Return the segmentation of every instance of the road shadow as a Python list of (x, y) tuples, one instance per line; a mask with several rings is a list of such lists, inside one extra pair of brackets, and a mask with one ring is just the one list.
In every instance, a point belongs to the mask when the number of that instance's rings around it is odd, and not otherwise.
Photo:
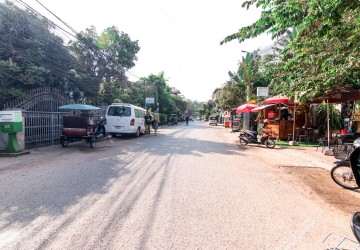
[[(114, 180), (118, 180), (125, 176), (123, 187), (134, 185), (137, 178), (144, 182), (146, 187), (157, 174), (163, 175), (164, 179), (158, 189), (151, 214), (154, 214), (159, 204), (169, 169), (168, 162), (177, 155), (186, 155), (198, 157), (205, 157), (210, 154), (218, 154), (220, 159), (223, 155), (243, 155), (247, 148), (239, 149), (236, 143), (220, 142), (210, 139), (200, 139), (191, 137), (191, 130), (205, 130), (203, 125), (191, 124), (191, 126), (181, 125), (161, 128), (158, 136), (149, 135), (138, 138), (124, 137), (118, 137), (98, 142), (95, 148), (90, 148), (89, 144), (84, 142), (71, 143), (68, 147), (63, 148), (59, 145), (52, 147), (47, 150), (39, 150), (39, 158), (32, 155), (21, 163), (18, 168), (6, 169), (0, 176), (0, 211), (1, 221), (0, 230), (5, 230), (15, 224), (20, 223), (26, 225), (45, 215), (55, 217), (68, 214), (67, 210), (80, 203), (83, 198), (99, 195), (106, 194), (112, 186)], [(143, 190), (133, 189), (119, 190), (119, 196), (122, 192), (126, 193), (126, 200), (120, 200), (117, 206), (128, 211), (116, 220), (123, 220), (140, 197)], [(168, 160), (156, 168), (145, 169), (139, 164), (131, 168), (129, 166), (136, 162), (138, 156), (144, 154), (163, 156)], [(81, 209), (85, 210), (89, 209), (85, 207), (71, 213), (57, 228), (65, 228), (75, 220), (77, 215), (82, 213)], [(145, 171), (140, 175), (138, 171)], [(149, 218), (149, 225), (153, 224)], [(86, 156), (80, 159), (79, 155)], [(148, 240), (143, 239), (144, 244)], [(47, 238), (57, 237), (54, 235)], [(42, 246), (46, 246), (45, 242)]]
[[(112, 156), (108, 156), (109, 150), (115, 150), (107, 144), (99, 144), (96, 149), (90, 148), (88, 144), (82, 143), (74, 143), (65, 148), (58, 146), (51, 147), (57, 152), (49, 154), (49, 157), (40, 155), (45, 153), (40, 153), (38, 157), (34, 157), (34, 153), (25, 161), (3, 171), (0, 175), (0, 215), (1, 219), (0, 230), (5, 230), (13, 224), (22, 223), (26, 224), (31, 222), (44, 215), (54, 216), (58, 216), (65, 213), (68, 208), (80, 202), (80, 200), (89, 195), (106, 194), (111, 186), (111, 180), (121, 178), (126, 175), (136, 175), (136, 172), (131, 172), (126, 167), (134, 160), (132, 156), (120, 159), (116, 154), (121, 154), (121, 149), (116, 148), (116, 153)], [(73, 218), (69, 218), (66, 223), (70, 223), (75, 219), (76, 213)], [(79, 154), (86, 154), (85, 160), (79, 157)]]

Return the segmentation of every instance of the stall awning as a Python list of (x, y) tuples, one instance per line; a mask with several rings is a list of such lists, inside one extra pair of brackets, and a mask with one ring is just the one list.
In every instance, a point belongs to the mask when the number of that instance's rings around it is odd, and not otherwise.
[(291, 101), (292, 100), (288, 97), (284, 95), (280, 95), (282, 94), (278, 95), (275, 96), (271, 97), (270, 97), (264, 100), (264, 103), (267, 104), (271, 104), (286, 103)]
[(247, 103), (245, 104), (244, 104), (240, 106), (236, 109), (236, 114), (243, 113), (248, 113), (255, 108), (259, 107), (258, 105), (254, 104)]
[(330, 93), (321, 97), (315, 97), (312, 101), (311, 99), (310, 103), (320, 103), (324, 101), (328, 101), (330, 103), (339, 103), (349, 101), (353, 101), (360, 100), (360, 90), (352, 87), (344, 87), (336, 89), (335, 89)]
[(270, 104), (266, 105), (260, 106), (251, 110), (251, 112), (258, 112), (266, 108), (276, 105), (277, 104)]

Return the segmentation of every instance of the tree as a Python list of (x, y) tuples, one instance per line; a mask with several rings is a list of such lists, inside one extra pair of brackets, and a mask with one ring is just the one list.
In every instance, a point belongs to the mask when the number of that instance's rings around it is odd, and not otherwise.
[(212, 112), (216, 114), (214, 109), (216, 106), (214, 102), (210, 100), (206, 102), (201, 102), (199, 106), (199, 110), (198, 110), (200, 115), (201, 115), (203, 119), (205, 119), (212, 115)]
[(35, 88), (44, 86), (49, 87), (54, 87), (67, 92), (74, 92), (76, 88), (73, 81), (71, 73), (72, 66), (75, 59), (63, 44), (63, 40), (53, 32), (55, 27), (48, 20), (39, 18), (32, 13), (21, 9), (9, 2), (0, 3), (0, 86), (1, 90), (0, 95), (0, 104), (18, 97), (25, 97), (28, 90)]
[(244, 85), (239, 83), (240, 82), (233, 81), (229, 80), (231, 81), (226, 82), (223, 87), (220, 91), (220, 93), (216, 101), (218, 108), (222, 109), (223, 110), (229, 110), (240, 105), (245, 102), (246, 98), (245, 87)]
[(132, 41), (126, 33), (121, 32), (115, 27), (106, 28), (99, 36), (97, 33), (95, 27), (92, 26), (79, 34), (77, 40), (70, 42), (70, 49), (78, 58), (76, 70), (77, 75), (80, 82), (80, 88), (87, 96), (91, 96), (93, 102), (102, 103), (110, 103), (119, 98), (123, 95), (128, 83), (127, 78), (125, 74), (126, 70), (134, 66), (137, 59), (136, 55), (140, 48), (137, 41)]
[(242, 61), (240, 62), (238, 66), (239, 66), (236, 74), (230, 73), (232, 72), (229, 73), (230, 77), (238, 83), (246, 86), (246, 101), (247, 103), (250, 99), (251, 93), (251, 86), (256, 80), (258, 71), (257, 68), (256, 59), (256, 55), (251, 53), (247, 52), (245, 57), (242, 57)]
[(257, 36), (265, 32), (272, 34), (276, 39), (290, 30), (296, 30), (292, 41), (284, 50), (281, 55), (282, 63), (273, 68), (272, 76), (274, 80), (273, 91), (277, 93), (283, 93), (293, 97), (296, 92), (301, 92), (304, 100), (323, 95), (331, 90), (350, 85), (360, 88), (358, 80), (360, 76), (360, 53), (359, 49), (360, 45), (360, 2), (351, 0), (302, 0), (298, 1), (292, 0), (252, 0), (244, 3), (243, 7), (254, 5), (263, 9), (260, 19), (251, 25), (240, 29), (237, 33), (228, 36), (223, 40), (222, 44), (236, 39), (240, 42)]
[[(147, 104), (146, 108), (155, 111), (157, 108), (160, 113), (167, 115), (174, 113), (183, 112), (187, 109), (187, 101), (182, 99), (181, 97), (173, 94), (171, 94), (170, 88), (167, 83), (164, 72), (157, 74), (151, 74), (147, 77), (143, 77), (138, 81), (134, 83), (129, 84), (126, 90), (126, 94), (123, 95), (119, 101), (126, 101), (130, 102), (139, 106), (144, 106), (146, 97), (155, 97), (155, 104)], [(159, 104), (159, 106), (156, 105)]]

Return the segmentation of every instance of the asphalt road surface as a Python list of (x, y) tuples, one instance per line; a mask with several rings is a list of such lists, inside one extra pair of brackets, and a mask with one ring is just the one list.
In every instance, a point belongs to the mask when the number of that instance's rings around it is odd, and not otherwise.
[[(322, 241), (328, 233), (333, 232), (353, 238), (349, 224), (350, 211), (345, 212), (315, 194), (313, 189), (301, 182), (290, 170), (298, 156), (281, 149), (268, 149), (256, 146), (240, 146), (235, 134), (219, 126), (210, 126), (204, 122), (190, 122), (188, 127), (183, 122), (176, 126), (161, 126), (156, 137), (152, 134), (135, 138), (113, 138), (109, 141), (100, 141), (93, 150), (86, 142), (72, 143), (66, 148), (55, 146), (32, 150), (30, 154), (14, 158), (0, 158), (0, 249), (326, 249)], [(305, 156), (302, 164), (313, 165), (312, 160)], [(335, 244), (336, 238), (328, 240), (327, 245)]]

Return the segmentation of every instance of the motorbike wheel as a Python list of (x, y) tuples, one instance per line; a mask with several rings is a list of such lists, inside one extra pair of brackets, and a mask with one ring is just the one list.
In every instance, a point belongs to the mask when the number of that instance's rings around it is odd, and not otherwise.
[(357, 184), (351, 168), (350, 162), (346, 161), (342, 161), (336, 165), (332, 168), (330, 173), (332, 178), (335, 183), (342, 187), (346, 189), (352, 190), (359, 189), (359, 187)]
[(63, 147), (67, 147), (69, 143), (69, 142), (66, 137), (62, 137), (60, 138), (60, 142), (62, 146)]
[(239, 139), (240, 145), (247, 145), (248, 143), (249, 142), (245, 139), (241, 137)]
[(90, 139), (90, 147), (93, 148), (95, 147), (96, 143), (96, 137), (94, 134)]
[(266, 141), (264, 142), (266, 147), (270, 148), (274, 148), (276, 144), (275, 145), (275, 141), (271, 139), (266, 139), (268, 140), (264, 140)]

